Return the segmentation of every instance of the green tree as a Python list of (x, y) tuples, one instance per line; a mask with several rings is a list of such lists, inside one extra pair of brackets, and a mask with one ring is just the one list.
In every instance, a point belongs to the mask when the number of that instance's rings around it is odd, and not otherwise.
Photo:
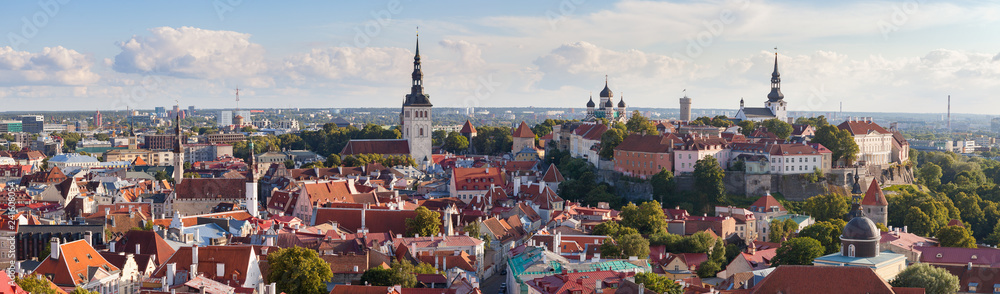
[(901, 287), (924, 288), (926, 294), (937, 294), (956, 293), (960, 289), (958, 277), (950, 273), (945, 269), (936, 267), (925, 263), (918, 263), (907, 267), (894, 278), (890, 283), (894, 287)]
[(640, 234), (647, 235), (652, 234), (666, 230), (666, 219), (662, 207), (658, 201), (646, 201), (637, 207), (633, 202), (623, 208), (619, 214), (621, 218), (621, 226), (630, 227), (636, 229)]
[(100, 294), (100, 292), (95, 291), (91, 291), (81, 287), (78, 287), (73, 290), (74, 291), (69, 292), (69, 294)]
[(406, 236), (412, 236), (416, 235), (425, 236), (433, 236), (439, 234), (441, 225), (442, 225), (440, 213), (432, 211), (423, 206), (416, 208), (417, 217), (405, 220), (407, 230), (406, 231)]
[(917, 175), (919, 182), (925, 185), (932, 190), (936, 190), (941, 184), (942, 172), (942, 168), (932, 162), (928, 162), (918, 169)]
[(342, 163), (341, 158), (339, 154), (332, 154), (328, 156), (327, 157), (324, 163), (325, 166), (330, 168), (337, 167), (341, 166)]
[(294, 169), (295, 167), (295, 163), (293, 160), (289, 159), (283, 162), (284, 166), (288, 169)]
[(450, 132), (444, 141), (442, 148), (450, 152), (455, 153), (468, 149), (469, 145), (468, 138), (462, 135), (457, 132)]
[(938, 230), (935, 235), (939, 239), (941, 248), (942, 247), (976, 248), (976, 241), (969, 230), (962, 226), (944, 226)]
[(671, 205), (676, 205), (679, 199), (675, 199), (675, 188), (676, 186), (673, 173), (665, 168), (652, 176), (649, 181), (653, 189), (653, 194), (655, 198), (660, 199), (659, 201), (668, 207)]
[(768, 131), (774, 134), (781, 139), (786, 139), (790, 135), (793, 130), (792, 126), (786, 122), (775, 118), (776, 119), (771, 119), (761, 122), (761, 126), (765, 127)]
[(722, 270), (721, 264), (716, 261), (712, 260), (706, 260), (699, 265), (697, 269), (697, 275), (702, 278), (708, 278), (715, 277), (718, 272)]
[(641, 257), (649, 255), (649, 241), (644, 238), (638, 233), (632, 233), (624, 235), (620, 235), (616, 238), (614, 238), (614, 242), (607, 240), (602, 244), (601, 249), (602, 256), (622, 258), (628, 258), (632, 256), (637, 256)]
[(827, 148), (832, 152), (831, 156), (833, 161), (838, 161), (843, 158), (848, 162), (853, 161), (859, 151), (858, 147), (849, 131), (840, 129), (832, 125), (825, 125), (817, 129), (815, 136), (811, 142), (820, 144)]
[(795, 124), (807, 124), (815, 128), (818, 128), (823, 126), (830, 125), (824, 115), (821, 115), (817, 117), (810, 117), (808, 118), (804, 117), (800, 117), (795, 120)]
[(737, 124), (740, 128), (740, 133), (748, 137), (752, 134), (756, 127), (756, 125), (754, 121), (748, 120), (742, 120)]
[(784, 220), (774, 219), (770, 220), (769, 226), (768, 239), (772, 242), (780, 242), (790, 236), (795, 232), (798, 227), (798, 225), (795, 221), (790, 218)]
[[(825, 254), (830, 254), (838, 252), (840, 249), (840, 236), (845, 223), (841, 220), (834, 220), (834, 222), (822, 221), (817, 222), (802, 229), (797, 236), (800, 237), (807, 237), (812, 238), (820, 242), (825, 249)], [(840, 223), (838, 224), (834, 224), (835, 221)]]
[(609, 159), (609, 160), (614, 158), (614, 150), (619, 144), (623, 142), (625, 136), (627, 135), (625, 131), (615, 128), (611, 128), (606, 131), (602, 136), (601, 141), (601, 148), (599, 154), (602, 159)]
[(154, 178), (158, 181), (160, 181), (170, 179), (170, 175), (164, 170), (160, 170), (156, 172)]
[(326, 284), (334, 277), (329, 264), (319, 257), (315, 250), (295, 246), (295, 247), (279, 249), (268, 254), (268, 262), (271, 269), (267, 280), (277, 283), (278, 291), (289, 293), (309, 293), (318, 294), (327, 293)]
[(653, 273), (637, 273), (635, 276), (635, 283), (644, 285), (645, 288), (653, 292), (664, 294), (679, 294), (683, 293), (681, 286), (670, 278)]
[(15, 278), (15, 283), (19, 286), (24, 290), (30, 293), (35, 294), (56, 294), (60, 292), (50, 286), (50, 281), (46, 278), (41, 275), (27, 275), (27, 276)]
[(659, 134), (654, 123), (644, 116), (636, 109), (632, 114), (628, 121), (625, 125), (627, 133), (648, 134), (646, 135)]
[(814, 259), (822, 256), (825, 250), (821, 243), (814, 239), (807, 237), (796, 237), (782, 243), (780, 247), (776, 250), (776, 254), (771, 264), (775, 266), (784, 265), (812, 265)]
[(310, 162), (302, 165), (300, 168), (305, 169), (321, 168), (325, 168), (324, 162), (322, 161), (313, 161), (315, 162)]
[(694, 172), (696, 190), (705, 197), (703, 205), (707, 205), (711, 203), (719, 203), (724, 202), (725, 190), (725, 186), (724, 181), (725, 173), (719, 164), (716, 158), (712, 156), (706, 156), (696, 162)]
[(826, 221), (836, 219), (844, 219), (850, 208), (850, 201), (848, 197), (843, 196), (836, 194), (824, 194), (811, 197), (805, 201), (803, 208), (804, 212), (812, 217), (817, 221)]
[[(481, 233), (479, 222), (472, 222), (463, 227), (463, 231), (468, 233), (470, 237), (471, 236), (482, 239), (484, 242), (488, 236)], [(487, 245), (489, 244), (487, 241)]]
[(448, 137), (448, 132), (444, 130), (436, 130), (432, 132), (432, 145), (435, 146), (440, 146), (444, 144), (444, 140)]

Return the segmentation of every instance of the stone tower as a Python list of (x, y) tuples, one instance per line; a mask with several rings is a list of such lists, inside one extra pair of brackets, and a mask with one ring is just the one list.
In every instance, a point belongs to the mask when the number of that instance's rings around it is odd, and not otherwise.
[(409, 145), (411, 157), (420, 165), (430, 160), (432, 145), (432, 118), (431, 111), (433, 106), (429, 100), (429, 95), (423, 93), (423, 89), (421, 63), (419, 52), (419, 38), (417, 42), (414, 60), (414, 66), (412, 74), (411, 93), (406, 95), (400, 116), (403, 139), (406, 139)]

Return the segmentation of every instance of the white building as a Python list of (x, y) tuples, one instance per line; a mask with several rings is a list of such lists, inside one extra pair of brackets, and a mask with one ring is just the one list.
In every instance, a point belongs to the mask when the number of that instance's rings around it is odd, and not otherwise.
[(871, 121), (871, 118), (851, 118), (837, 126), (838, 128), (849, 131), (852, 135), (859, 149), (856, 160), (863, 161), (868, 165), (879, 165), (888, 164), (892, 158), (893, 134), (877, 124)]

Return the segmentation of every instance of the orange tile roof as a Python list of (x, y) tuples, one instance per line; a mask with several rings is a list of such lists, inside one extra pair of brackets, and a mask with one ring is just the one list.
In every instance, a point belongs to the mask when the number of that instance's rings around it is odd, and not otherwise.
[(53, 259), (47, 256), (36, 269), (34, 273), (46, 275), (49, 274), (53, 275), (52, 281), (58, 285), (76, 285), (89, 282), (88, 280), (90, 267), (94, 267), (101, 268), (109, 272), (120, 270), (106, 260), (88, 243), (84, 240), (78, 240), (59, 245), (59, 259)]
[(453, 180), (457, 185), (456, 190), (488, 190), (491, 184), (497, 186), (504, 186), (504, 177), (500, 171), (500, 169), (495, 167), (479, 168), (456, 168), (453, 169)]
[(523, 121), (522, 121), (520, 125), (518, 127), (513, 133), (513, 137), (520, 138), (533, 138), (536, 136), (535, 135), (527, 124)]
[(878, 183), (878, 179), (873, 179), (868, 189), (865, 193), (865, 195), (860, 205), (867, 205), (888, 206), (888, 203)]
[(886, 281), (882, 279), (871, 269), (866, 267), (838, 266), (804, 266), (784, 265), (778, 267), (766, 277), (753, 289), (752, 293), (832, 293), (894, 293), (893, 289)]
[(474, 126), (472, 125), (470, 120), (467, 120), (463, 125), (462, 129), (458, 133), (467, 134), (475, 133), (477, 132)]
[(889, 134), (890, 132), (884, 129), (884, 128), (873, 122), (863, 121), (854, 121), (850, 120), (842, 123), (837, 128), (847, 130), (853, 135), (864, 135), (873, 132), (883, 134)]
[[(250, 261), (256, 253), (252, 246), (240, 245), (229, 245), (227, 246), (209, 246), (199, 247), (198, 252), (198, 272), (207, 278), (227, 284), (231, 285), (231, 282), (242, 284), (248, 279), (247, 272), (251, 265)], [(177, 271), (190, 271), (190, 267), (192, 263), (192, 247), (180, 247), (167, 261), (161, 264), (150, 277), (157, 278), (163, 278), (166, 274), (166, 264), (175, 263)], [(223, 275), (217, 275), (217, 264), (225, 264)], [(232, 279), (235, 274), (236, 279)]]
[(542, 180), (546, 182), (561, 182), (565, 181), (564, 177), (559, 170), (554, 164), (550, 164), (543, 177), (542, 176)]

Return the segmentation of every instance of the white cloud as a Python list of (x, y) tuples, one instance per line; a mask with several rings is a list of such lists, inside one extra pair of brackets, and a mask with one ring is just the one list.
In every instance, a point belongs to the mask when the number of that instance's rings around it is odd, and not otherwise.
[(84, 55), (75, 51), (60, 46), (44, 48), (41, 52), (35, 53), (15, 50), (9, 47), (0, 47), (0, 84), (21, 86), (26, 85), (43, 85), (60, 86), (87, 85), (98, 81), (101, 76), (91, 71), (92, 61)]
[(412, 68), (413, 53), (406, 49), (369, 47), (365, 48), (343, 47), (329, 47), (327, 48), (316, 48), (307, 53), (294, 54), (284, 59), (281, 70), (295, 81), (300, 83), (309, 80), (318, 80), (325, 82), (340, 80), (350, 83), (349, 81), (362, 81), (367, 83), (380, 84), (400, 80), (405, 81)]
[(588, 79), (608, 75), (618, 80), (634, 80), (663, 79), (681, 76), (685, 74), (685, 61), (663, 55), (649, 53), (633, 49), (622, 51), (616, 51), (599, 47), (593, 44), (585, 42), (577, 42), (570, 44), (565, 44), (538, 58), (533, 62), (544, 75), (543, 82), (543, 88), (561, 87), (573, 80)]
[(265, 51), (262, 46), (249, 41), (250, 35), (231, 31), (219, 31), (188, 27), (175, 28), (167, 27), (149, 28), (150, 36), (134, 36), (127, 41), (119, 43), (122, 52), (114, 57), (113, 69), (120, 72), (165, 75), (187, 78), (207, 79), (252, 77), (265, 71), (267, 67), (264, 57)]

